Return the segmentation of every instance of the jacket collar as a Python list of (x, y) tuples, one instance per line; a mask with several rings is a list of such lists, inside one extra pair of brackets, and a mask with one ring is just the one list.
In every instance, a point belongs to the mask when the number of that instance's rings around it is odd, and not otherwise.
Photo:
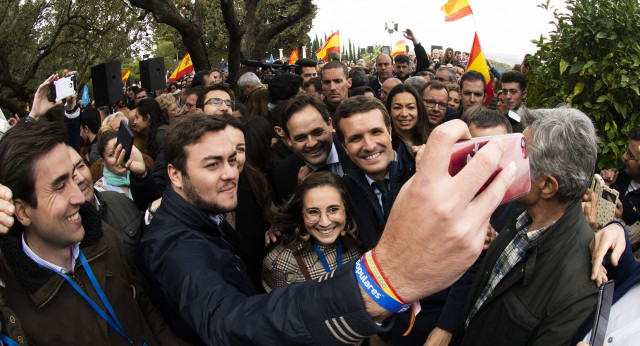
[[(212, 234), (218, 236), (223, 236), (218, 226), (207, 213), (189, 203), (169, 186), (165, 191), (163, 195), (162, 203), (155, 215), (160, 216), (163, 212), (173, 217), (189, 228), (207, 234)], [(164, 209), (162, 213), (159, 213), (160, 209)]]
[[(23, 253), (20, 239), (25, 228), (17, 221), (8, 234), (0, 236), (0, 247), (4, 263), (12, 273), (18, 282), (30, 295), (36, 306), (46, 303), (47, 298), (53, 295), (60, 287), (63, 279), (52, 271), (41, 267)], [(80, 214), (82, 218), (82, 224), (86, 234), (79, 245), (88, 261), (97, 258), (106, 250), (107, 246), (103, 238), (102, 227), (102, 221), (99, 214), (91, 204), (86, 203), (80, 207)], [(77, 261), (76, 268), (80, 265)]]

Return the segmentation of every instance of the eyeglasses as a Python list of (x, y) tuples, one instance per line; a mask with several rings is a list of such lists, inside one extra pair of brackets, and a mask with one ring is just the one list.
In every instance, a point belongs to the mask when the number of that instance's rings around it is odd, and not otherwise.
[[(319, 222), (321, 217), (322, 213), (319, 209), (312, 208), (303, 211), (303, 216), (305, 220), (310, 224), (315, 224)], [(345, 215), (344, 208), (340, 207), (331, 207), (327, 209), (327, 216), (330, 221), (335, 222), (339, 222), (343, 220)]]
[(195, 107), (195, 105), (193, 104), (191, 104), (187, 102), (186, 101), (184, 106), (186, 110), (190, 110), (190, 109)]
[(226, 107), (233, 107), (235, 103), (233, 100), (228, 99), (224, 100), (219, 98), (211, 98), (205, 102), (205, 104), (209, 104), (215, 107), (220, 107), (223, 102), (228, 106)]
[(435, 108), (436, 104), (437, 105), (441, 108), (445, 110), (448, 105), (448, 103), (444, 102), (437, 102), (433, 100), (423, 100), (423, 104), (424, 103), (426, 107), (431, 108)]

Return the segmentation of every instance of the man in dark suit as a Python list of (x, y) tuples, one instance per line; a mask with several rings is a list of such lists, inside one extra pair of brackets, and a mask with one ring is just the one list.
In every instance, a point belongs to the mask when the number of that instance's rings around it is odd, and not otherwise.
[(309, 95), (300, 95), (290, 101), (283, 113), (282, 120), (285, 141), (292, 149), (293, 153), (288, 157), (277, 163), (273, 170), (274, 188), (280, 200), (284, 200), (288, 198), (298, 184), (314, 171), (330, 171), (338, 175), (342, 176), (355, 166), (347, 155), (334, 134), (330, 116), (324, 104)]

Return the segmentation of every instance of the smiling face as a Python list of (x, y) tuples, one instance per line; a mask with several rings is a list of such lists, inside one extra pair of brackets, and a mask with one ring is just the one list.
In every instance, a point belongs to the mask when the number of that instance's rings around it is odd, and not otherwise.
[(78, 187), (85, 197), (85, 201), (94, 204), (95, 202), (94, 197), (93, 179), (89, 168), (84, 161), (80, 155), (71, 147), (67, 147), (71, 160), (74, 166), (73, 180), (78, 186)]
[(186, 201), (211, 215), (216, 215), (223, 212), (233, 211), (237, 204), (237, 183), (238, 179), (237, 156), (231, 140), (225, 131), (212, 131), (204, 134), (197, 143), (185, 146), (186, 160), (184, 173), (180, 172), (169, 163), (168, 168), (168, 174), (175, 191), (183, 197)]
[(104, 164), (107, 169), (111, 172), (117, 175), (124, 175), (126, 172), (126, 168), (118, 164), (116, 159), (115, 152), (116, 142), (116, 138), (112, 138), (114, 139), (109, 140), (106, 145), (104, 150), (103, 157)]
[(25, 239), (32, 250), (45, 259), (47, 254), (53, 253), (65, 249), (69, 252), (69, 246), (81, 241), (84, 237), (84, 231), (79, 213), (79, 208), (85, 201), (85, 197), (73, 180), (73, 173), (74, 165), (65, 144), (60, 143), (35, 162), (32, 168), (35, 183), (34, 188), (37, 204), (36, 208), (20, 200), (16, 200), (16, 217), (25, 227)]
[[(338, 190), (331, 186), (325, 185), (308, 190), (304, 196), (303, 201), (302, 209), (304, 225), (307, 232), (321, 245), (330, 245), (334, 243), (346, 226), (345, 206)], [(316, 217), (318, 222), (309, 222), (314, 220)]]
[(375, 109), (366, 112), (354, 114), (346, 118), (340, 120), (340, 129), (344, 137), (344, 146), (347, 153), (352, 162), (362, 169), (369, 178), (377, 181), (383, 179), (387, 173), (394, 156), (390, 131), (385, 125), (383, 113), (379, 109)]
[(411, 93), (405, 92), (394, 95), (391, 105), (390, 113), (393, 123), (394, 128), (400, 133), (407, 133), (413, 130), (418, 120), (418, 110), (417, 101)]
[(286, 125), (289, 132), (287, 143), (292, 149), (295, 154), (306, 162), (315, 165), (323, 165), (330, 153), (333, 143), (331, 126), (324, 121), (319, 111), (313, 105), (308, 105), (292, 115)]
[[(205, 95), (204, 102), (204, 108), (203, 110), (205, 114), (218, 115), (218, 114), (229, 113), (231, 112), (231, 107), (227, 106), (227, 102), (231, 102), (231, 98), (229, 94), (222, 90), (212, 90)], [(223, 101), (217, 106), (211, 103), (211, 100), (217, 98)]]

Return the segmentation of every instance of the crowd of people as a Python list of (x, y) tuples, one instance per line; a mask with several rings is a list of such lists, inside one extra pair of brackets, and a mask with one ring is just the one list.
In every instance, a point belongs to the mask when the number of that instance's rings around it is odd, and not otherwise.
[[(607, 335), (610, 343), (632, 344), (637, 327), (640, 267), (633, 254), (640, 255), (640, 126), (630, 132), (624, 172), (601, 170), (600, 175), (621, 194), (614, 221), (603, 225), (596, 222), (597, 197), (589, 190), (597, 164), (596, 132), (589, 116), (574, 108), (534, 109), (526, 107), (528, 60), (503, 73), (489, 66), (496, 94), (487, 96), (487, 79), (478, 71), (465, 71), (469, 54), (449, 48), (428, 53), (409, 28), (403, 34), (413, 42), (414, 52), (393, 57), (382, 53), (369, 63), (299, 59), (290, 72), (266, 69), (241, 75), (234, 91), (227, 84), (226, 62), (218, 69), (199, 71), (156, 92), (129, 85), (120, 104), (81, 108), (74, 95), (54, 103), (46, 97), (55, 73), (38, 87), (29, 116), (13, 122), (0, 141), (0, 341), (4, 344), (279, 344), (468, 345), (575, 344), (588, 340), (601, 283), (612, 278), (617, 282)], [(509, 164), (486, 186), (506, 148), (498, 138), (490, 141), (453, 177), (448, 170), (452, 145), (460, 140), (522, 132), (530, 165), (530, 192), (516, 200), (498, 205), (518, 171)], [(133, 147), (124, 149), (117, 136), (124, 125), (134, 133)], [(484, 101), (493, 96), (494, 102), (487, 108)]]

